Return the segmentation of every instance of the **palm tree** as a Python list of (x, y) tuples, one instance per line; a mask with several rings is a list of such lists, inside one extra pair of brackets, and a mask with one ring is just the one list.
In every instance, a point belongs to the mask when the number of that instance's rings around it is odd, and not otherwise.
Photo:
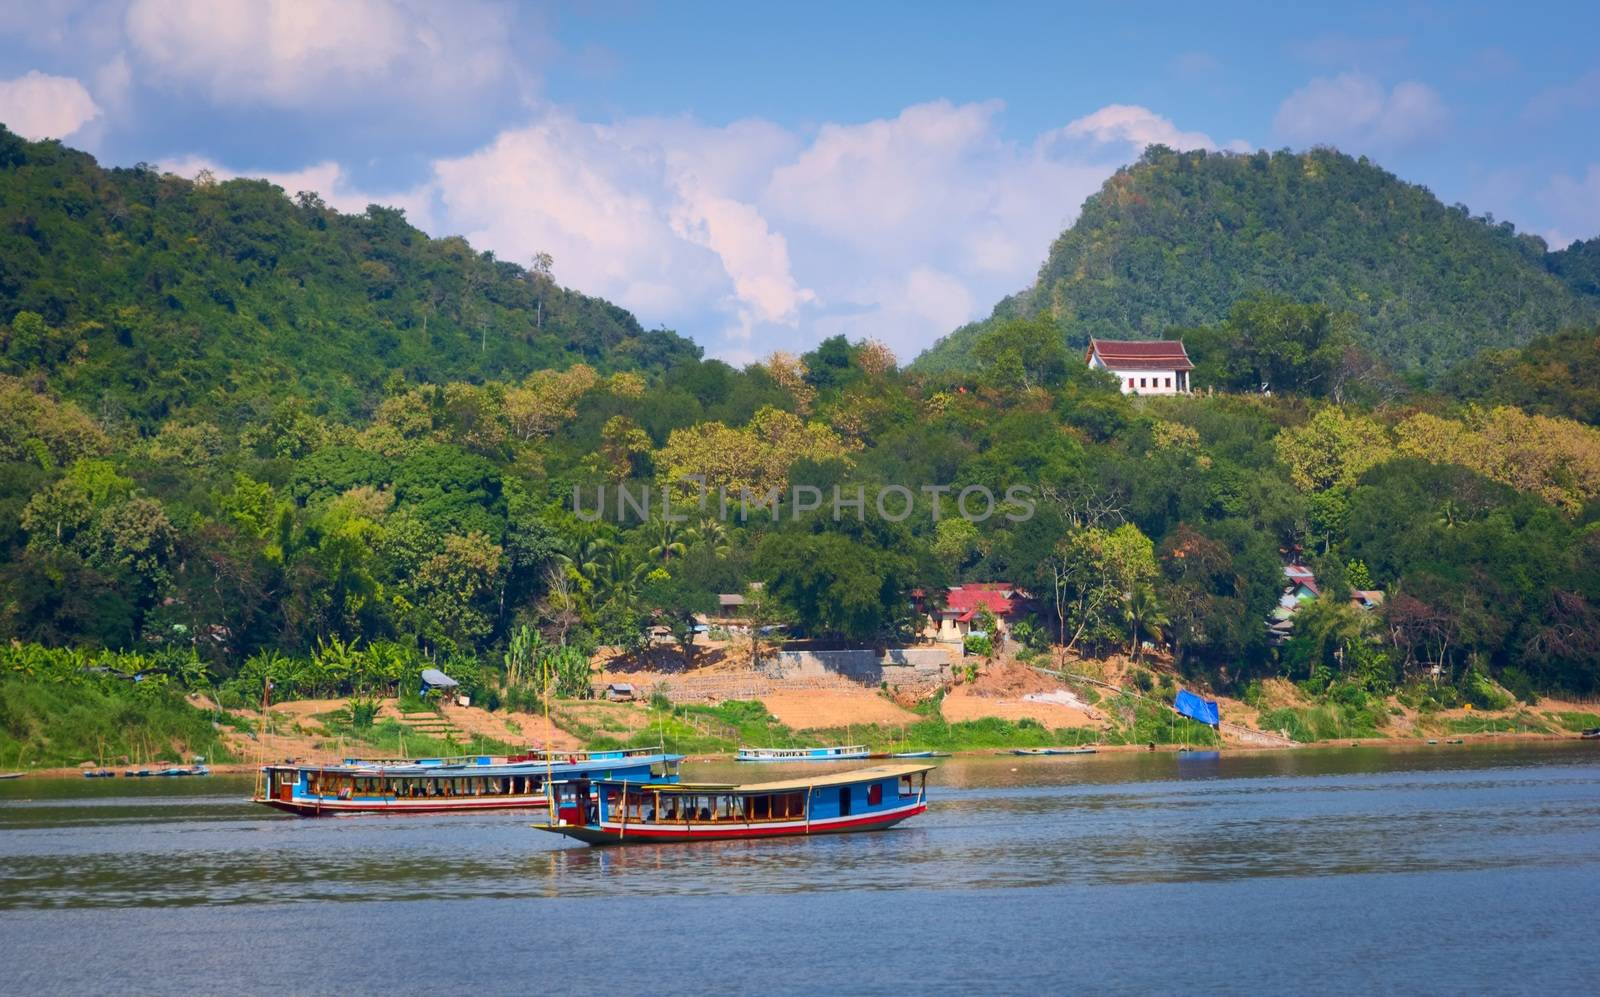
[(570, 551), (559, 556), (570, 565), (585, 579), (591, 581), (595, 580), (601, 568), (605, 553), (613, 548), (613, 544), (604, 537), (592, 535), (578, 537)]
[(677, 522), (664, 516), (658, 521), (659, 533), (659, 541), (649, 549), (648, 556), (653, 560), (659, 560), (666, 564), (675, 555), (681, 558), (685, 555), (687, 548), (683, 539), (687, 533), (678, 526)]
[(1453, 530), (1464, 522), (1467, 517), (1461, 505), (1452, 498), (1446, 498), (1435, 518), (1436, 525), (1448, 530)]
[(615, 550), (600, 563), (595, 585), (605, 601), (619, 596), (631, 597), (636, 591), (639, 584), (651, 569), (647, 562), (640, 561), (628, 550)]
[(1147, 583), (1140, 583), (1129, 592), (1127, 598), (1127, 608), (1131, 629), (1134, 661), (1139, 661), (1142, 656), (1141, 634), (1150, 638), (1151, 642), (1160, 642), (1163, 638), (1163, 627), (1170, 622), (1153, 587)]
[(719, 560), (728, 556), (732, 549), (729, 543), (727, 526), (717, 518), (708, 516), (701, 519), (699, 523), (686, 534), (692, 544), (709, 552), (712, 557)]

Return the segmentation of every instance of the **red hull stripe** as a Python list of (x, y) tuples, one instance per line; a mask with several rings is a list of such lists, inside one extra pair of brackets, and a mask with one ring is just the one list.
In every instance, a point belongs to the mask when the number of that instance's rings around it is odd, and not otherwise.
[(926, 803), (912, 807), (845, 820), (833, 819), (812, 822), (808, 830), (803, 822), (786, 822), (778, 826), (744, 825), (729, 827), (690, 827), (686, 829), (647, 827), (640, 825), (629, 825), (625, 831), (615, 825), (605, 825), (598, 830), (612, 840), (692, 840), (789, 836), (825, 833), (843, 830), (862, 830), (891, 825), (927, 811)]
[(324, 816), (360, 813), (427, 813), (469, 811), (543, 809), (547, 804), (546, 798), (541, 796), (502, 800), (496, 799), (453, 802), (415, 802), (407, 800), (393, 802), (355, 801), (321, 801), (266, 799), (256, 801), (281, 810), (305, 816)]

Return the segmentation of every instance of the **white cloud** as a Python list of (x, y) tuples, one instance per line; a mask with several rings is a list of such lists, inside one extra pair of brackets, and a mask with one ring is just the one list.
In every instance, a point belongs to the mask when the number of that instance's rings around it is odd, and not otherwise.
[(1140, 148), (1152, 144), (1164, 145), (1179, 150), (1201, 149), (1213, 150), (1218, 147), (1209, 136), (1200, 132), (1185, 132), (1176, 127), (1171, 120), (1140, 106), (1113, 104), (1069, 123), (1062, 131), (1066, 137), (1087, 138), (1100, 143), (1127, 142)]
[(94, 76), (94, 91), (100, 102), (115, 112), (126, 106), (132, 82), (132, 70), (125, 53), (120, 52), (99, 67)]
[(996, 162), (999, 142), (992, 120), (1001, 108), (999, 102), (959, 105), (939, 101), (908, 108), (895, 118), (848, 125), (824, 124), (813, 142), (793, 162), (776, 169), (766, 194), (767, 203), (791, 223), (849, 243), (857, 248), (887, 252), (907, 248), (910, 243), (937, 236), (946, 227), (949, 215), (968, 216), (980, 209), (989, 192), (971, 181), (981, 161)]
[[(1052, 241), (1075, 217), (1084, 199), (1149, 141), (1214, 148), (1212, 140), (1141, 108), (1115, 105), (1025, 143), (1004, 138), (999, 127), (1000, 104), (937, 102), (909, 107), (892, 117), (850, 124), (828, 123), (807, 134), (752, 119), (715, 127), (689, 118), (635, 118), (601, 126), (551, 107), (467, 155), (437, 160), (425, 185), (384, 201), (400, 203), (414, 220), (436, 235), (459, 233), (504, 259), (527, 262), (536, 252), (550, 252), (561, 283), (627, 306), (647, 325), (663, 323), (696, 337), (711, 353), (735, 360), (755, 358), (775, 348), (807, 349), (828, 335), (880, 338), (906, 359), (1032, 280)], [(293, 172), (264, 174), (289, 192), (313, 188), (342, 210), (361, 210), (370, 199), (337, 163), (324, 162)], [(200, 158), (162, 165), (186, 175), (208, 167), (221, 179), (234, 174)]]
[(382, 193), (363, 191), (356, 187), (340, 164), (330, 161), (316, 164), (292, 171), (232, 169), (204, 157), (189, 156), (181, 158), (160, 160), (156, 165), (161, 171), (194, 180), (204, 170), (218, 182), (241, 177), (266, 180), (280, 187), (291, 197), (303, 191), (311, 191), (320, 195), (329, 206), (346, 213), (363, 213), (369, 204), (376, 203), (405, 210), (409, 221), (425, 229), (433, 228), (435, 221), (431, 201), (431, 189), (426, 186), (413, 190)]
[(1346, 73), (1335, 77), (1315, 79), (1283, 100), (1274, 119), (1274, 132), (1284, 139), (1297, 144), (1331, 143), (1353, 151), (1402, 148), (1435, 138), (1443, 131), (1450, 114), (1440, 95), (1431, 87), (1416, 81), (1401, 82), (1387, 91), (1375, 78), (1361, 73)]
[(75, 78), (46, 75), (35, 70), (18, 78), (0, 82), (0, 122), (16, 133), (31, 140), (67, 137), (98, 116), (100, 110), (86, 88)]
[(1000, 103), (934, 102), (909, 107), (892, 117), (850, 124), (825, 123), (808, 136), (753, 119), (715, 127), (687, 118), (642, 118), (595, 126), (553, 109), (471, 154), (434, 163), (434, 185), (443, 224), (508, 260), (551, 252), (561, 282), (620, 302), (648, 324), (664, 322), (698, 338), (714, 353), (737, 359), (777, 348), (804, 349), (829, 334), (880, 338), (908, 359), (950, 329), (985, 314), (992, 303), (1030, 281), (1058, 233), (1072, 221), (1085, 197), (1149, 141), (1215, 149), (1215, 142), (1142, 108), (1115, 105), (1029, 142), (1012, 142), (999, 131)]
[(491, 144), (467, 156), (436, 162), (435, 174), (439, 197), (451, 226), (465, 234), (476, 246), (493, 249), (503, 258), (525, 260), (541, 250), (552, 254), (561, 283), (613, 299), (639, 313), (642, 321), (681, 321), (727, 292), (727, 282), (713, 251), (683, 238), (671, 220), (680, 203), (664, 152), (659, 146), (635, 144), (627, 131), (584, 123), (553, 112), (532, 125), (502, 132)]
[(200, 87), (215, 101), (312, 109), (407, 95), (435, 99), (486, 85), (508, 73), (507, 16), (502, 8), (464, 0), (441, 5), (410, 0), (341, 0), (335, 4), (310, 0), (132, 0), (125, 17), (126, 33), (140, 62), (154, 79), (182, 88)]
[(737, 333), (744, 339), (756, 323), (796, 325), (801, 306), (816, 300), (815, 291), (797, 286), (791, 272), (787, 241), (781, 234), (773, 232), (755, 206), (680, 184), (681, 200), (669, 217), (674, 231), (691, 243), (708, 248), (717, 255), (733, 285), (733, 300), (740, 318)]

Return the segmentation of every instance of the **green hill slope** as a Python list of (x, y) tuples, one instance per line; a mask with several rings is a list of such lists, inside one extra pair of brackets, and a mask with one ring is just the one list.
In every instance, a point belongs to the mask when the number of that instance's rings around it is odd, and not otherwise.
[[(1471, 217), (1465, 206), (1445, 206), (1423, 187), (1408, 184), (1370, 163), (1329, 150), (1251, 155), (1175, 151), (1152, 145), (1137, 163), (1121, 170), (1087, 201), (1077, 222), (1056, 239), (1033, 287), (999, 303), (991, 319), (958, 329), (924, 353), (914, 366), (928, 372), (962, 369), (980, 332), (998, 318), (1047, 314), (1057, 320), (1073, 346), (1092, 336), (1154, 338), (1168, 328), (1217, 323), (1245, 293), (1267, 291), (1355, 313), (1364, 340), (1399, 368), (1439, 373), (1484, 348), (1513, 346), (1600, 315), (1600, 298), (1584, 293), (1593, 268), (1578, 250), (1549, 254), (1541, 239), (1515, 233), (1510, 224)], [(1572, 279), (1554, 272), (1563, 262)]]
[(431, 239), (390, 208), (372, 207), (363, 215), (340, 215), (310, 196), (292, 200), (266, 181), (193, 182), (145, 168), (103, 169), (91, 157), (53, 142), (29, 143), (0, 127), (0, 315), (8, 370), (46, 373), (53, 388), (105, 414), (124, 414), (147, 426), (182, 408), (207, 408), (220, 417), (248, 412), (265, 399), (301, 393), (333, 415), (366, 409), (395, 373), (416, 381), (520, 377), (533, 370), (585, 361), (605, 369), (658, 367), (699, 355), (697, 346), (667, 331), (645, 331), (626, 309), (558, 287), (550, 277), (475, 251), (461, 238)]

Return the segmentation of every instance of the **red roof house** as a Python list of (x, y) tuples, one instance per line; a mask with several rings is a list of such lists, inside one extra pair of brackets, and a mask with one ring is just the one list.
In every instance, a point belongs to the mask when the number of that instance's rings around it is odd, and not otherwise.
[(998, 582), (984, 582), (950, 587), (946, 594), (944, 607), (937, 614), (940, 638), (958, 640), (974, 629), (974, 622), (981, 610), (986, 609), (1003, 625), (1020, 617), (1025, 608), (1027, 596), (1010, 583)]
[(1085, 360), (1090, 367), (1107, 370), (1118, 377), (1123, 394), (1172, 394), (1187, 393), (1190, 389), (1189, 374), (1194, 368), (1182, 342), (1176, 340), (1126, 341), (1090, 338)]

